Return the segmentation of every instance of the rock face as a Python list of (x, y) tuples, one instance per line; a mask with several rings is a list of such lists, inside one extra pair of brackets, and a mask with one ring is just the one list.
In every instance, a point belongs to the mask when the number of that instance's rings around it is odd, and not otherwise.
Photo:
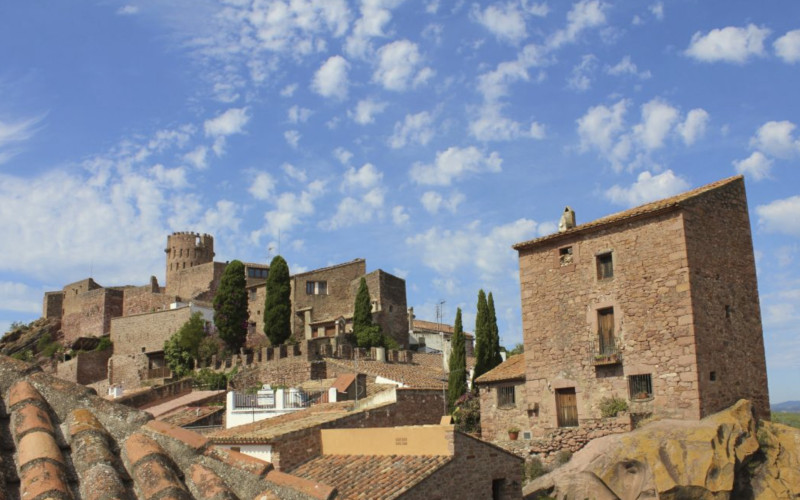
[(670, 500), (687, 499), (741, 499), (800, 498), (800, 430), (768, 422), (758, 423), (753, 416), (753, 407), (749, 401), (741, 400), (732, 407), (699, 421), (662, 420), (651, 423), (628, 434), (608, 436), (594, 440), (573, 456), (571, 462), (529, 484), (524, 488), (525, 498), (533, 499), (546, 496), (562, 499), (613, 499), (628, 500), (657, 498)]

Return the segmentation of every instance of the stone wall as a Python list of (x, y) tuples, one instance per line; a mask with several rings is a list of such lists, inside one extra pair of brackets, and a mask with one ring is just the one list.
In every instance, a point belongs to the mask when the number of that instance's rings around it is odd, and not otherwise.
[(95, 383), (108, 377), (108, 361), (112, 354), (111, 348), (103, 351), (93, 351), (80, 353), (71, 360), (58, 364), (56, 375), (59, 378), (84, 385)]
[[(402, 498), (426, 500), (439, 500), (455, 498), (481, 498), (522, 499), (522, 459), (492, 445), (462, 433), (454, 432), (450, 437), (453, 454), (453, 459), (404, 494)], [(496, 480), (498, 487), (495, 494), (493, 487)]]
[(698, 379), (700, 394), (700, 415), (705, 416), (722, 410), (745, 398), (751, 401), (759, 417), (769, 419), (770, 414), (763, 338), (755, 264), (744, 184), (742, 179), (700, 197), (686, 208), (685, 223), (689, 261), (693, 316), (697, 347)]
[(142, 353), (134, 354), (119, 355), (115, 354), (109, 359), (108, 366), (108, 380), (110, 385), (117, 385), (121, 386), (126, 390), (134, 389), (139, 387), (142, 379), (142, 375), (149, 367), (149, 359), (146, 354)]
[(179, 270), (173, 273), (171, 277), (173, 282), (167, 281), (166, 294), (178, 296), (183, 301), (194, 299), (210, 301), (215, 294), (226, 265), (225, 263), (214, 262), (210, 262)]
[(63, 311), (64, 291), (52, 291), (45, 293), (43, 303), (43, 317), (47, 319), (61, 319)]
[(196, 297), (193, 295), (186, 295), (182, 294), (184, 284), (182, 282), (189, 276), (182, 274), (187, 270), (191, 270), (213, 262), (214, 252), (214, 242), (213, 237), (207, 234), (201, 234), (189, 232), (175, 232), (167, 237), (166, 260), (166, 276), (168, 293), (181, 296), (187, 299)]
[(100, 288), (93, 288), (84, 292), (74, 290), (65, 290), (64, 305), (64, 314), (62, 318), (62, 329), (65, 344), (69, 345), (79, 337), (98, 337), (108, 334), (110, 330), (111, 320), (122, 315), (123, 290)]
[(377, 270), (365, 276), (372, 300), (378, 302), (377, 310), (373, 312), (373, 321), (381, 327), (382, 332), (395, 340), (401, 348), (408, 348), (408, 323), (405, 280), (392, 275), (381, 270)]
[(132, 394), (123, 396), (114, 400), (114, 402), (135, 408), (146, 408), (178, 397), (192, 392), (192, 380), (188, 379), (181, 380)]
[(175, 332), (189, 320), (192, 310), (189, 306), (175, 309), (122, 317), (113, 319), (111, 323), (111, 341), (114, 343), (114, 355), (129, 355), (143, 353), (163, 351), (164, 342), (170, 338)]
[(622, 414), (614, 418), (582, 419), (579, 427), (566, 427), (555, 429), (546, 435), (528, 442), (522, 441), (516, 441), (523, 445), (527, 453), (540, 455), (545, 462), (550, 462), (559, 451), (565, 450), (573, 453), (581, 449), (591, 440), (608, 435), (632, 431), (631, 417), (627, 414)]
[[(358, 279), (366, 273), (366, 264), (364, 259), (357, 259), (353, 261), (292, 276), (292, 308), (293, 312), (307, 308), (311, 308), (311, 322), (324, 321), (332, 321), (340, 316), (351, 317), (353, 313), (355, 296), (358, 285)], [(294, 337), (299, 340), (306, 339), (306, 325), (303, 316), (295, 313), (292, 317), (292, 328)], [(325, 281), (327, 286), (327, 294), (306, 294), (306, 283)]]
[[(508, 440), (508, 429), (528, 430), (530, 426), (528, 418), (528, 406), (525, 394), (525, 384), (523, 380), (486, 384), (479, 384), (479, 389), (481, 421), (481, 438), (491, 442)], [(498, 391), (500, 387), (515, 387), (515, 402), (514, 406), (498, 406)]]
[(171, 303), (177, 302), (177, 297), (173, 295), (168, 295), (159, 287), (155, 277), (152, 277), (150, 284), (140, 287), (127, 287), (124, 292), (123, 307), (123, 316), (128, 316), (168, 309)]
[(252, 348), (262, 347), (268, 344), (267, 338), (264, 332), (264, 318), (263, 318), (266, 295), (266, 284), (262, 283), (251, 286), (248, 286), (248, 301), (249, 325), (246, 346)]
[[(700, 415), (697, 381), (695, 343), (692, 326), (692, 306), (689, 288), (690, 278), (681, 213), (674, 210), (574, 234), (569, 233), (520, 250), (520, 274), (528, 404), (539, 404), (539, 414), (531, 413), (531, 427), (541, 430), (557, 427), (556, 398), (558, 390), (575, 390), (578, 419), (600, 418), (599, 402), (604, 397), (628, 398), (628, 375), (651, 375), (655, 412), (662, 416), (697, 419)], [(598, 311), (610, 307), (614, 313), (614, 332), (619, 348), (618, 362), (598, 363)], [(596, 255), (611, 251), (613, 262), (613, 278), (598, 279)], [(565, 248), (572, 248), (568, 259), (560, 259)]]

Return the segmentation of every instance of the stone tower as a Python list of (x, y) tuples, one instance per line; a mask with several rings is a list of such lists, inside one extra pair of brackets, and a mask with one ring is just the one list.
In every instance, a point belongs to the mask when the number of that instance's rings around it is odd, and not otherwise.
[(214, 252), (214, 244), (212, 235), (189, 232), (175, 232), (167, 237), (166, 260), (166, 279), (167, 285), (174, 284), (177, 273), (181, 270), (208, 263), (213, 262)]

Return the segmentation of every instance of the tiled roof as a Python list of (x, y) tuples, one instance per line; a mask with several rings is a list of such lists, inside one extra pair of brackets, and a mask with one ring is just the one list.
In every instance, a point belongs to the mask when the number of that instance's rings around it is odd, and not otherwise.
[(157, 417), (158, 420), (180, 427), (188, 426), (198, 421), (217, 413), (226, 411), (224, 406), (200, 406), (194, 407), (190, 406), (186, 406), (173, 411), (167, 414)]
[(336, 493), (331, 487), (275, 471), (271, 464), (235, 452), (216, 449), (198, 434), (153, 419), (148, 413), (101, 399), (90, 389), (46, 375), (36, 366), (0, 355), (0, 500), (71, 499), (81, 500), (115, 498), (165, 499), (300, 498), (329, 498)]
[(335, 381), (332, 387), (336, 388), (337, 392), (346, 392), (349, 386), (354, 383), (356, 379), (356, 375), (353, 373), (349, 374), (344, 374), (339, 376)]
[(315, 427), (341, 418), (349, 414), (353, 408), (354, 403), (350, 401), (314, 405), (304, 410), (294, 412), (215, 432), (207, 436), (212, 443), (239, 444), (265, 443), (277, 437), (293, 432)]
[(743, 182), (743, 176), (739, 175), (714, 182), (669, 198), (660, 200), (617, 213), (577, 226), (562, 233), (556, 233), (513, 245), (513, 249), (520, 250), (547, 241), (553, 240), (580, 232), (626, 220), (658, 212), (679, 206), (685, 202), (715, 189), (737, 182)]
[[(413, 354), (413, 362), (422, 365), (433, 367), (441, 370), (443, 366), (442, 357), (442, 353), (426, 353), (418, 352)], [(475, 364), (475, 356), (467, 356), (466, 358), (467, 370), (471, 369)]]
[(486, 383), (509, 380), (525, 379), (525, 368), (524, 355), (519, 354), (510, 357), (504, 362), (493, 369), (485, 373), (476, 379), (475, 383)]
[(323, 482), (336, 488), (341, 499), (391, 499), (396, 498), (450, 461), (452, 456), (402, 456), (390, 455), (384, 456), (366, 455), (362, 456), (342, 455), (323, 455), (308, 461), (291, 471), (292, 474), (311, 480)]
[[(441, 324), (436, 322), (432, 322), (423, 320), (413, 319), (413, 328), (415, 332), (418, 330), (425, 330), (433, 332), (441, 332), (449, 334), (453, 332), (453, 325)], [(471, 338), (474, 336), (471, 332), (464, 332), (466, 337)]]

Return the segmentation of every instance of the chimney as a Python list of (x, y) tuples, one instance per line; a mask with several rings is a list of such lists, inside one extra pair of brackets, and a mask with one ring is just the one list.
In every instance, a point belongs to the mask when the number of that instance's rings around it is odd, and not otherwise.
[(567, 205), (562, 213), (558, 228), (559, 233), (564, 232), (575, 227), (575, 212)]

